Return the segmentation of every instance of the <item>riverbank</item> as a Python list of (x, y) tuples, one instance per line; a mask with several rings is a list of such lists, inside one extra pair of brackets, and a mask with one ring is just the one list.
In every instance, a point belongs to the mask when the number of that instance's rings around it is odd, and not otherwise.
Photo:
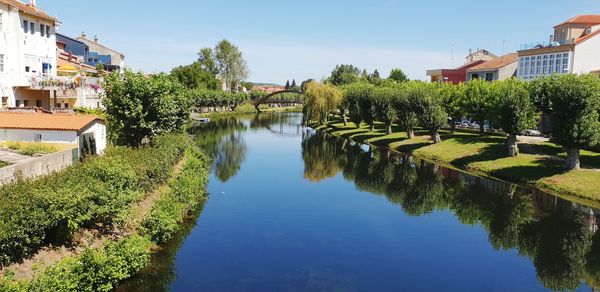
[[(248, 102), (239, 106), (233, 111), (218, 112), (200, 113), (195, 113), (196, 116), (201, 117), (209, 117), (222, 116), (242, 114), (257, 113), (256, 109), (253, 103)], [(261, 105), (260, 108), (262, 113), (267, 112), (302, 112), (302, 106), (277, 107), (269, 107), (265, 105)]]
[[(2, 257), (5, 262), (0, 281), (0, 291), (74, 291), (78, 290), (103, 291), (112, 289), (121, 281), (130, 277), (149, 263), (151, 253), (156, 250), (177, 231), (188, 214), (202, 206), (206, 199), (205, 189), (210, 169), (210, 160), (193, 145), (191, 140), (184, 135), (173, 135), (159, 139), (156, 146), (139, 149), (123, 149), (75, 167), (57, 175), (53, 179), (67, 175), (71, 171), (85, 172), (84, 179), (86, 170), (101, 176), (107, 187), (114, 187), (113, 193), (102, 192), (102, 186), (91, 183), (89, 187), (100, 193), (99, 201), (89, 202), (84, 197), (74, 201), (95, 204), (94, 212), (107, 212), (110, 223), (97, 221), (97, 216), (89, 216), (86, 223), (75, 229), (59, 244), (49, 244), (53, 235), (49, 226), (36, 235), (45, 237), (32, 246), (36, 234), (27, 234), (21, 238), (30, 240), (20, 244), (23, 248), (2, 246)], [(3, 232), (2, 243), (10, 240), (18, 243), (19, 237)], [(10, 186), (15, 187), (38, 183), (38, 179)], [(19, 222), (7, 222), (7, 226), (14, 230), (19, 227)], [(131, 164), (117, 162), (126, 156), (135, 162)], [(72, 210), (74, 216), (85, 216), (80, 210)], [(44, 194), (49, 200), (57, 200), (50, 194)], [(145, 163), (136, 160), (141, 157), (145, 159)], [(31, 224), (39, 224), (34, 217)], [(33, 232), (28, 228), (21, 228), (26, 232)], [(34, 209), (40, 204), (34, 204), (30, 207)], [(48, 222), (50, 226), (59, 222)], [(60, 184), (46, 179), (46, 182)], [(123, 186), (118, 183), (127, 184), (131, 186)], [(68, 210), (68, 205), (62, 209)], [(85, 189), (80, 191), (87, 194)], [(3, 214), (7, 211), (0, 209)]]
[(441, 131), (442, 142), (438, 144), (433, 144), (429, 135), (426, 131), (416, 131), (416, 137), (411, 139), (396, 126), (393, 134), (388, 135), (384, 124), (377, 123), (372, 133), (366, 124), (358, 128), (350, 121), (345, 127), (341, 120), (336, 119), (326, 125), (316, 127), (317, 130), (327, 132), (335, 136), (349, 139), (359, 142), (384, 147), (469, 171), (511, 182), (530, 185), (549, 191), (558, 195), (578, 198), (584, 200), (600, 201), (600, 153), (582, 150), (581, 157), (583, 169), (574, 171), (569, 171), (563, 166), (566, 153), (560, 146), (549, 142), (540, 142), (529, 140), (519, 142), (520, 156), (512, 158), (507, 158), (506, 138), (499, 136), (481, 136), (467, 131), (452, 133), (448, 131)]

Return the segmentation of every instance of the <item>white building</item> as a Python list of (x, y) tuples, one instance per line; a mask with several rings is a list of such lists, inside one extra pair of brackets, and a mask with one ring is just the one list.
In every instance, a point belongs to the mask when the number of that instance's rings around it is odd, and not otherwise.
[(79, 149), (80, 153), (80, 157), (88, 153), (101, 154), (105, 151), (107, 142), (105, 122), (97, 116), (85, 115), (72, 115), (43, 113), (38, 111), (24, 111), (22, 112), (0, 112), (0, 142), (36, 142), (58, 144), (72, 145)]
[(571, 73), (582, 74), (588, 73), (600, 70), (600, 15), (580, 15), (566, 21), (554, 27), (554, 36), (552, 36), (550, 42), (546, 44), (537, 44), (532, 48), (519, 51), (518, 68), (518, 78), (527, 80), (546, 75)]
[(27, 106), (51, 107), (51, 89), (46, 82), (56, 76), (57, 52), (55, 32), (58, 22), (56, 18), (48, 15), (36, 7), (34, 0), (28, 4), (15, 0), (0, 0), (0, 95), (2, 99), (1, 108), (21, 106)]

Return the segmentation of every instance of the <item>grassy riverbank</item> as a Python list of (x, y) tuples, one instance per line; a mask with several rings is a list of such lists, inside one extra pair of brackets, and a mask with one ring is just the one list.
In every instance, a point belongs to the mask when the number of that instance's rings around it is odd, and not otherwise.
[(384, 124), (376, 124), (375, 131), (371, 132), (367, 125), (363, 125), (359, 128), (350, 122), (346, 127), (340, 120), (335, 120), (324, 126), (317, 127), (317, 129), (341, 137), (378, 146), (383, 146), (420, 157), (513, 182), (529, 184), (555, 192), (561, 195), (575, 196), (587, 199), (600, 200), (600, 157), (600, 153), (583, 150), (581, 154), (583, 170), (569, 171), (563, 166), (566, 153), (561, 147), (552, 143), (530, 140), (519, 142), (520, 156), (512, 158), (507, 158), (506, 138), (492, 135), (482, 136), (469, 132), (457, 132), (453, 134), (448, 131), (441, 131), (442, 142), (434, 145), (426, 131), (416, 131), (416, 138), (410, 139), (398, 127), (394, 127), (394, 133), (388, 136)]
[(106, 156), (94, 159), (56, 174), (36, 180), (22, 181), (0, 189), (0, 217), (11, 218), (0, 225), (0, 250), (4, 266), (0, 280), (0, 291), (105, 291), (113, 289), (119, 282), (131, 276), (148, 264), (151, 251), (171, 237), (189, 213), (203, 204), (206, 199), (205, 188), (210, 170), (210, 160), (193, 145), (191, 139), (184, 135), (168, 135), (156, 139), (153, 146), (136, 149), (125, 148), (112, 150)]

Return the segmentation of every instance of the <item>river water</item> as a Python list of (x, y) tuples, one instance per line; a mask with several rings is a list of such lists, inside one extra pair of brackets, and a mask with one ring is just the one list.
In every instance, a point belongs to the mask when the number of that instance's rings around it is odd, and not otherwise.
[(384, 291), (416, 290), (458, 291), (578, 289), (589, 290), (598, 286), (600, 279), (600, 235), (597, 231), (597, 209), (558, 198), (535, 190), (475, 176), (395, 153), (320, 134), (300, 126), (302, 115), (284, 113), (225, 117), (193, 129), (198, 145), (207, 151), (215, 160), (208, 188), (209, 200), (162, 251), (154, 256), (151, 266), (120, 287), (121, 291)]

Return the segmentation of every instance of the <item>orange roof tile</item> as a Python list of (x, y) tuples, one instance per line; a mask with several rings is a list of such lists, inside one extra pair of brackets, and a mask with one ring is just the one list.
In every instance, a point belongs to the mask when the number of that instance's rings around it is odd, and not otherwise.
[(7, 129), (19, 129), (42, 130), (71, 131), (81, 131), (94, 122), (105, 123), (102, 119), (96, 116), (88, 115), (60, 115), (54, 114), (32, 113), (4, 112), (0, 112), (0, 128)]
[(39, 9), (28, 4), (26, 4), (18, 0), (0, 0), (0, 3), (3, 3), (17, 8), (21, 11), (25, 13), (29, 14), (48, 20), (55, 22), (58, 21), (57, 18), (51, 16), (47, 14), (43, 11)]
[(494, 59), (488, 61), (481, 64), (468, 69), (468, 71), (476, 71), (485, 70), (496, 69), (501, 68), (510, 64), (517, 62), (518, 54), (519, 53), (510, 53)]
[(586, 24), (593, 25), (600, 24), (600, 15), (580, 15), (572, 18), (555, 26), (556, 27), (561, 26), (567, 24)]

